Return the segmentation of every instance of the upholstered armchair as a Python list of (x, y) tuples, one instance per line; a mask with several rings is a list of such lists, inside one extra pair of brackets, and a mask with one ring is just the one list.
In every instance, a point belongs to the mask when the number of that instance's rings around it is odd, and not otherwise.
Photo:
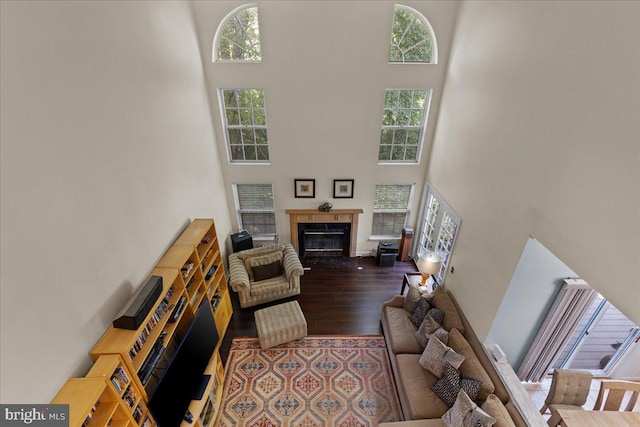
[(242, 251), (229, 255), (230, 284), (233, 290), (238, 293), (241, 307), (244, 308), (300, 294), (300, 277), (304, 272), (301, 262), (291, 244), (277, 244)]

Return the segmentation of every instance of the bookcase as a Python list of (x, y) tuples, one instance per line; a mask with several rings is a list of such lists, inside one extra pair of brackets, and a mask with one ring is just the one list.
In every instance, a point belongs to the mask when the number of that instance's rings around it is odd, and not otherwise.
[(157, 427), (147, 405), (155, 384), (151, 379), (160, 377), (153, 374), (159, 360), (171, 358), (170, 347), (176, 348), (181, 338), (189, 328), (200, 305), (207, 298), (211, 303), (215, 325), (219, 335), (218, 343), (204, 373), (211, 376), (202, 399), (192, 401), (189, 407), (194, 419), (192, 423), (183, 422), (183, 426), (208, 427), (212, 426), (216, 418), (222, 395), (222, 384), (224, 369), (219, 354), (219, 347), (222, 342), (233, 312), (220, 246), (213, 219), (194, 219), (169, 248), (150, 272), (150, 276), (161, 276), (163, 289), (157, 302), (136, 330), (122, 329), (110, 326), (90, 351), (94, 364), (85, 377), (69, 379), (55, 397), (52, 403), (68, 403), (70, 407), (70, 426), (96, 427), (108, 426)]

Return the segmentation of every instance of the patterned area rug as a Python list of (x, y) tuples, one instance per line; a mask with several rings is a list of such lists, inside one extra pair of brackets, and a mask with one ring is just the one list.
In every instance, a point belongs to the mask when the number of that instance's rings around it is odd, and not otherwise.
[(323, 268), (333, 269), (344, 268), (351, 269), (364, 268), (360, 263), (360, 257), (354, 257), (352, 258), (344, 256), (303, 256), (301, 259), (303, 266), (307, 268)]
[(234, 338), (225, 370), (224, 388), (220, 413), (216, 425), (220, 427), (238, 426), (265, 427), (278, 426), (287, 427), (376, 426), (378, 422), (401, 420), (401, 411), (383, 337), (379, 335), (357, 336), (311, 336), (262, 351), (257, 338)]

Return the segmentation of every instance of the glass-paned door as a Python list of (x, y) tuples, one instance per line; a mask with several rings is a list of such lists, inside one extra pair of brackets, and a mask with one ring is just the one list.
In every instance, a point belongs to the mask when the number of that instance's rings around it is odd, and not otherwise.
[(599, 294), (581, 320), (571, 338), (553, 368), (564, 369), (579, 369), (591, 371), (594, 375), (607, 376), (624, 353), (640, 336), (640, 328), (636, 325), (614, 306)]
[(414, 259), (416, 259), (427, 251), (432, 250), (440, 255), (442, 262), (440, 271), (434, 275), (438, 283), (442, 283), (446, 274), (456, 236), (460, 223), (460, 219), (428, 182), (425, 187), (424, 201), (417, 244), (414, 249), (413, 254)]

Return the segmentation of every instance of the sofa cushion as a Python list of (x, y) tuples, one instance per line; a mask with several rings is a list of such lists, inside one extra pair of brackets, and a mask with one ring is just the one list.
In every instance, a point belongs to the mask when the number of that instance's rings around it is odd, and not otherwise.
[(497, 427), (515, 427), (515, 424), (512, 419), (507, 409), (499, 398), (495, 394), (490, 394), (485, 401), (481, 406), (484, 411), (491, 416), (496, 419), (494, 426)]
[(459, 391), (454, 404), (441, 418), (447, 427), (460, 427), (464, 425), (465, 420), (477, 406), (462, 389)]
[(398, 390), (402, 389), (406, 397), (411, 419), (439, 418), (449, 409), (445, 403), (435, 395), (431, 389), (432, 385), (439, 379), (429, 372), (421, 368), (418, 362), (420, 354), (396, 354), (397, 377), (395, 378), (398, 385)]
[(463, 323), (454, 303), (446, 292), (442, 287), (437, 287), (432, 294), (433, 297), (432, 301), (432, 305), (444, 311), (445, 315), (443, 321), (439, 323), (448, 331), (454, 328), (458, 329), (464, 335), (464, 328)]
[(386, 326), (388, 326), (385, 336), (386, 343), (394, 354), (409, 353), (420, 355), (423, 349), (420, 347), (415, 338), (416, 327), (410, 321), (406, 311), (401, 307), (386, 306), (384, 309)]
[(425, 369), (432, 373), (440, 379), (443, 375), (444, 369), (447, 364), (457, 369), (464, 361), (464, 356), (457, 353), (449, 347), (442, 343), (435, 335), (431, 335), (425, 348), (419, 360), (420, 365)]
[(432, 315), (427, 314), (415, 334), (416, 339), (422, 348), (425, 348), (427, 344), (429, 338), (432, 334), (439, 338), (442, 343), (446, 345), (448, 341), (448, 337), (449, 333), (437, 322), (430, 316)]
[(442, 400), (447, 406), (452, 407), (456, 400), (459, 391), (464, 390), (467, 395), (472, 399), (476, 399), (478, 391), (480, 387), (480, 381), (470, 378), (464, 377), (459, 371), (449, 364), (445, 365), (443, 376), (432, 386), (432, 390), (436, 396)]
[(282, 252), (274, 252), (272, 253), (258, 256), (250, 257), (245, 260), (245, 266), (251, 282), (255, 281), (253, 274), (253, 267), (261, 266), (271, 264), (275, 262), (282, 262), (283, 254)]
[(426, 298), (420, 298), (418, 299), (416, 307), (413, 313), (410, 317), (412, 324), (417, 328), (419, 327), (423, 320), (427, 312), (431, 307), (429, 303)]
[(255, 266), (251, 269), (255, 282), (264, 280), (279, 276), (283, 274), (281, 262), (278, 260), (274, 261), (274, 262), (267, 264)]
[(448, 345), (455, 351), (465, 357), (464, 361), (458, 368), (463, 375), (470, 378), (476, 379), (482, 382), (480, 390), (477, 397), (481, 400), (485, 400), (488, 395), (494, 392), (495, 388), (491, 379), (475, 354), (471, 346), (456, 328), (450, 330)]
[(417, 305), (418, 299), (420, 298), (421, 294), (417, 285), (413, 285), (409, 284), (408, 291), (403, 302), (403, 309), (409, 313), (413, 314), (414, 311)]

